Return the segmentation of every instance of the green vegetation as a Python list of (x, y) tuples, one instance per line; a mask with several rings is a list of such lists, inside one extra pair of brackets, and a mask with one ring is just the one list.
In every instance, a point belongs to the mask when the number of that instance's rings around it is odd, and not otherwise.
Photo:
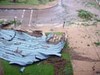
[(40, 4), (45, 4), (49, 2), (53, 1), (55, 0), (38, 0)]
[(80, 24), (82, 25), (87, 26), (93, 25), (97, 25), (98, 22), (100, 22), (100, 17), (97, 15), (85, 10), (81, 9), (82, 10), (78, 10), (78, 18), (79, 16), (82, 20), (84, 22)]
[(90, 5), (94, 7), (98, 6), (97, 5), (96, 3), (92, 2), (88, 2), (88, 5)]
[(65, 60), (66, 58), (67, 65), (66, 63), (65, 70), (66, 75), (73, 75), (73, 70), (72, 65), (70, 60), (71, 60), (69, 52), (65, 52), (67, 53), (62, 53), (62, 56)]
[(4, 20), (0, 20), (0, 24), (3, 24), (4, 22)]
[(0, 25), (6, 25), (6, 24), (18, 26), (19, 25), (21, 25), (21, 22), (18, 20), (8, 20), (10, 21), (6, 20), (7, 21), (3, 20), (0, 20)]
[[(62, 58), (64, 58), (65, 59), (67, 63), (65, 67), (65, 75), (73, 75), (73, 68), (72, 67), (70, 54), (68, 48), (69, 50), (69, 47), (67, 43), (66, 42), (64, 49), (62, 53)], [(64, 50), (68, 49), (67, 50), (67, 51)]]
[(100, 9), (99, 5), (95, 2), (91, 2), (93, 1), (89, 2), (86, 4), (86, 6), (91, 7), (91, 6), (96, 8), (99, 9)]
[[(0, 59), (0, 61), (2, 65), (4, 71), (4, 75), (54, 75), (55, 71), (54, 68), (55, 68), (53, 64), (49, 63), (48, 60), (46, 60), (32, 64), (33, 65), (28, 65), (25, 69), (23, 73), (22, 73), (19, 71), (21, 67), (17, 65), (9, 65), (9, 63), (7, 61)], [(64, 59), (66, 62), (65, 66), (63, 67), (65, 67), (64, 72), (65, 74), (64, 75), (73, 75), (73, 68), (72, 67), (70, 55), (68, 50), (67, 50), (69, 47), (67, 43), (66, 43), (63, 50), (62, 51), (62, 55), (61, 59)], [(63, 33), (61, 32), (53, 32), (59, 35)], [(54, 57), (56, 56), (51, 56)], [(47, 34), (49, 34), (48, 32)], [(54, 63), (56, 63), (55, 61)], [(64, 74), (60, 74), (62, 75)]]
[(41, 62), (42, 63), (35, 63), (31, 65), (26, 67), (25, 71), (22, 73), (19, 71), (21, 67), (16, 65), (8, 65), (10, 64), (6, 61), (0, 59), (1, 64), (2, 62), (4, 73), (4, 75), (53, 75), (54, 74), (54, 70), (52, 65), (51, 64), (47, 64), (46, 62), (46, 64)]
[(97, 46), (100, 46), (100, 42), (95, 42), (93, 43)]
[(100, 19), (99, 18), (95, 18), (96, 21), (99, 22), (100, 22)]
[(81, 10), (78, 11), (78, 16), (83, 19), (88, 20), (92, 20), (93, 17), (97, 15), (92, 14), (91, 12), (87, 11), (81, 9)]
[(0, 5), (13, 5), (11, 4), (18, 5), (34, 5), (45, 4), (54, 0), (16, 0), (15, 2), (10, 0), (0, 0)]
[(57, 34), (58, 35), (62, 35), (64, 33), (62, 32), (47, 32), (46, 35), (50, 34), (51, 33)]

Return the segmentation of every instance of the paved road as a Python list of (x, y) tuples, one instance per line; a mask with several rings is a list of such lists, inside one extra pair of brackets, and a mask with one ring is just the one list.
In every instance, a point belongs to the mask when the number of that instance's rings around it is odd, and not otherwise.
[(17, 19), (21, 21), (23, 26), (24, 25), (32, 26), (40, 24), (38, 25), (43, 25), (54, 24), (52, 25), (56, 24), (54, 25), (61, 24), (62, 24), (64, 20), (65, 12), (64, 13), (64, 8), (62, 7), (61, 0), (59, 0), (59, 1), (58, 5), (55, 6), (51, 8), (38, 10), (32, 10), (34, 9), (30, 10), (24, 10), (26, 9), (18, 10), (19, 9), (15, 10), (13, 9), (9, 10), (11, 9), (7, 10), (8, 9), (4, 10), (6, 9), (1, 9), (0, 12), (0, 19), (6, 19), (13, 20), (16, 15)]

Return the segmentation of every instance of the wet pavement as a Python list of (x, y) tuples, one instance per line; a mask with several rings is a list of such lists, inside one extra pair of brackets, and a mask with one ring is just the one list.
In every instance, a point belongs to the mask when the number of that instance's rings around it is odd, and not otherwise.
[(7, 10), (0, 10), (0, 19), (4, 19), (13, 20), (16, 15), (18, 19), (21, 20), (22, 10), (9, 10), (5, 9)]
[(57, 25), (55, 24), (62, 24), (64, 20), (65, 16), (64, 18), (65, 14), (65, 11), (61, 3), (61, 0), (59, 0), (59, 3), (55, 6), (51, 8), (36, 10), (38, 9), (32, 9), (28, 10), (22, 9), (24, 10), (16, 9), (17, 10), (12, 9), (6, 10), (8, 9), (0, 9), (0, 19), (6, 19), (13, 20), (15, 16), (16, 17), (18, 17), (16, 19), (20, 20), (22, 23), (22, 25), (35, 26), (39, 24), (40, 25), (53, 24)]
[(83, 9), (83, 10), (87, 10), (93, 13), (94, 14), (98, 15), (100, 18), (100, 14), (98, 13), (100, 13), (99, 9), (96, 8), (90, 5), (89, 7), (89, 2), (90, 4), (94, 2), (94, 0), (91, 0), (91, 2), (88, 0), (82, 0), (84, 1), (76, 0), (59, 0), (57, 5), (54, 6), (49, 8), (43, 9), (28, 9), (30, 10), (22, 9), (15, 9), (17, 10), (11, 9), (0, 9), (0, 19), (6, 19), (13, 20), (16, 15), (17, 19), (21, 21), (22, 22), (22, 26), (43, 26), (47, 25), (46, 26), (50, 25), (55, 26), (53, 25), (58, 26), (62, 26), (65, 20), (66, 20), (66, 23), (69, 23), (71, 21), (80, 21), (80, 18), (78, 16), (78, 10)]

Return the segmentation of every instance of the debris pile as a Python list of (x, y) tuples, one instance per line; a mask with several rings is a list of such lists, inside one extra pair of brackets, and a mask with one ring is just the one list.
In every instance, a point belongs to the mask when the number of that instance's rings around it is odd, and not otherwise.
[[(31, 64), (38, 61), (45, 59), (46, 59), (50, 56), (52, 55), (61, 56), (61, 54), (60, 53), (64, 46), (64, 40), (61, 40), (61, 37), (56, 36), (58, 35), (53, 35), (54, 37), (53, 36), (54, 41), (52, 41), (57, 43), (55, 44), (47, 43), (47, 39), (51, 40), (50, 39), (51, 36), (52, 38), (52, 34), (47, 35), (49, 36), (43, 35), (41, 35), (41, 31), (37, 31), (33, 32), (35, 36), (29, 35), (28, 33), (14, 30), (7, 30), (1, 29), (0, 32), (0, 58), (4, 59), (8, 61), (9, 61), (10, 64), (17, 64), (22, 66), (26, 66), (27, 64)], [(39, 35), (37, 38), (36, 35), (37, 37), (36, 33), (39, 33)], [(57, 37), (57, 41), (55, 41), (56, 39)]]
[(54, 44), (56, 44), (62, 41), (62, 40), (65, 41), (65, 34), (63, 33), (62, 35), (52, 34), (49, 35), (49, 38), (47, 38), (47, 43)]

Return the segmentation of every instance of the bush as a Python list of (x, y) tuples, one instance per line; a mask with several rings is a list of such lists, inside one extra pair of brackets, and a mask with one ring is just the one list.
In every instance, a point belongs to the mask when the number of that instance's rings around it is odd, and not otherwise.
[(91, 20), (93, 17), (94, 16), (91, 12), (87, 11), (80, 9), (82, 10), (77, 11), (79, 12), (78, 15), (80, 18), (87, 20)]

